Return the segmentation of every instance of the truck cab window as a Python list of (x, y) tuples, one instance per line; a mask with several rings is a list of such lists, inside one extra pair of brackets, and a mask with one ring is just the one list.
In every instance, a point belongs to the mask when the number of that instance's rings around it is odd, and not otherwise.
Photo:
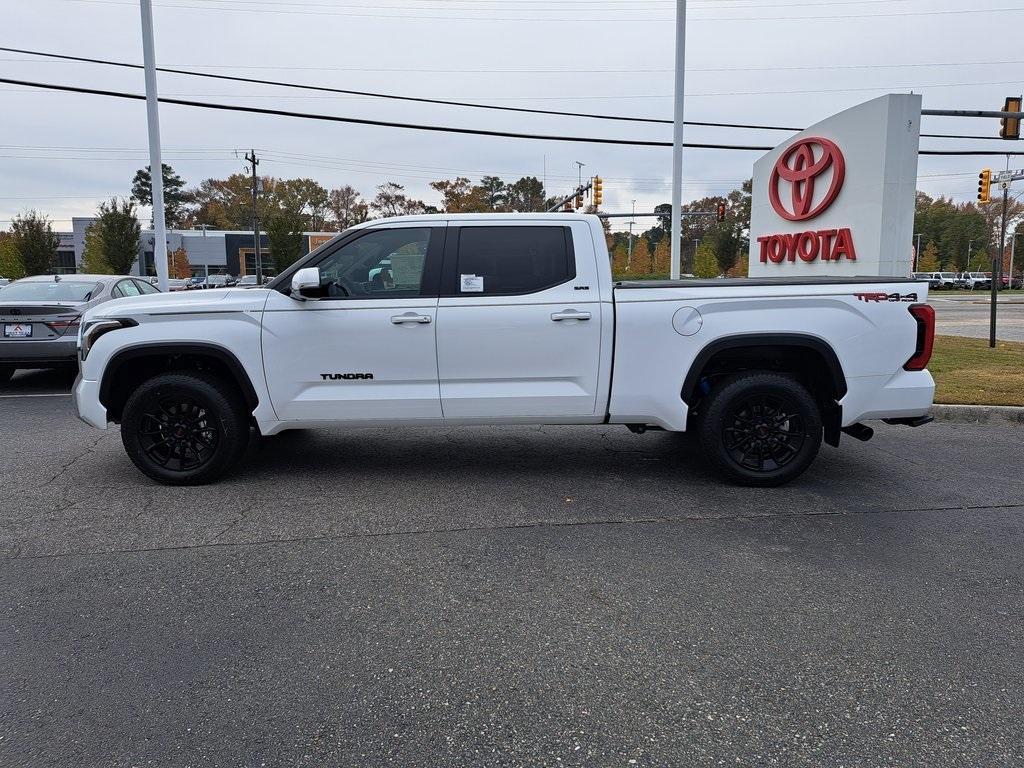
[(571, 235), (567, 227), (542, 226), (488, 226), (484, 227), (464, 227), (460, 230), (455, 292), (459, 295), (478, 293), (485, 295), (509, 295), (533, 293), (561, 284), (575, 277), (575, 263), (572, 256)]
[(431, 228), (403, 228), (373, 231), (347, 244), (320, 262), (321, 282), (327, 289), (328, 297), (337, 299), (356, 298), (416, 297), (422, 295), (422, 285)]

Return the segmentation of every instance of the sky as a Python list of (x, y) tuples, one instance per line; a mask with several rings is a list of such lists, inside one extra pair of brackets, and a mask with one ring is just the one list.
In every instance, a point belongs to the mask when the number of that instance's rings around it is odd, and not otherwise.
[[(669, 119), (673, 114), (674, 0), (154, 0), (157, 64), (163, 66), (362, 90), (533, 108)], [(887, 92), (921, 92), (925, 109), (996, 109), (1024, 88), (1024, 54), (995, 44), (1004, 31), (1024, 23), (1024, 0), (982, 0), (968, 9), (953, 0), (691, 0), (687, 3), (685, 111), (686, 120), (804, 126)], [(329, 188), (350, 184), (369, 199), (384, 181), (397, 181), (414, 197), (439, 205), (430, 180), (490, 174), (512, 181), (526, 174), (545, 179), (550, 194), (572, 191), (578, 172), (605, 178), (605, 211), (650, 210), (671, 196), (671, 149), (441, 134), (161, 105), (163, 157), (191, 184), (245, 170), (244, 152), (256, 148), (264, 175), (313, 178)], [(93, 214), (100, 199), (128, 195), (135, 170), (148, 164), (145, 104), (0, 84), (0, 230), (19, 212), (34, 208), (50, 216), (57, 231), (70, 230), (70, 217)], [(671, 141), (671, 126), (501, 112), (345, 96), (159, 74), (160, 95), (363, 118), (530, 133)], [(136, 0), (0, 0), (0, 46), (142, 63), (140, 8)], [(0, 77), (144, 93), (143, 72), (0, 52)], [(684, 200), (725, 193), (741, 184), (762, 152), (692, 148), (684, 151)], [(1004, 168), (1005, 157), (920, 157), (918, 188), (930, 194), (973, 200), (981, 167)], [(773, 146), (791, 133), (687, 126), (687, 141)], [(999, 124), (993, 120), (924, 117), (921, 132), (996, 136)], [(1017, 144), (988, 140), (922, 138), (921, 148), (1002, 150)]]

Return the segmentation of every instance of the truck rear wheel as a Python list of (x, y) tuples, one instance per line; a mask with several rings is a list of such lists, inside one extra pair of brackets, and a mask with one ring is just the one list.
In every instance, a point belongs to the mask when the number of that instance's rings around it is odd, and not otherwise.
[(138, 469), (154, 480), (168, 485), (197, 485), (215, 480), (226, 472), (242, 457), (249, 439), (248, 417), (241, 399), (229, 384), (207, 372), (190, 371), (160, 374), (143, 382), (130, 396), (123, 409), (121, 429), (122, 441), (129, 456)]
[(751, 372), (734, 377), (710, 392), (698, 426), (698, 433), (705, 453), (722, 473), (739, 484), (766, 487), (782, 485), (802, 474), (810, 465), (818, 453), (822, 439), (822, 422), (819, 407), (806, 388), (792, 378), (768, 372)]

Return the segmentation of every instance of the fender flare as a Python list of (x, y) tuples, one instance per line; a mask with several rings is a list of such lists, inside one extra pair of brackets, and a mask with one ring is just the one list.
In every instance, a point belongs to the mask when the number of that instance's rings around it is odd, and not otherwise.
[(180, 355), (187, 354), (211, 357), (223, 363), (240, 389), (250, 410), (254, 410), (259, 404), (259, 399), (251, 380), (243, 365), (231, 351), (218, 344), (207, 342), (145, 342), (123, 348), (114, 354), (106, 364), (100, 386), (99, 397), (101, 403), (107, 404), (119, 368), (130, 360), (155, 355)]
[(711, 342), (701, 349), (695, 358), (684, 380), (681, 393), (682, 399), (691, 406), (700, 380), (700, 376), (710, 359), (716, 354), (726, 350), (747, 347), (784, 347), (810, 349), (820, 355), (825, 360), (832, 387), (831, 395), (838, 402), (847, 392), (846, 378), (837, 355), (831, 345), (822, 339), (808, 334), (786, 333), (761, 334), (757, 333), (726, 336)]

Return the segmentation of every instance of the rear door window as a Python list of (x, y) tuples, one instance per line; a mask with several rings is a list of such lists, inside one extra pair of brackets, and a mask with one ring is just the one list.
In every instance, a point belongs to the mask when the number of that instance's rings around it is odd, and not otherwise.
[(139, 296), (141, 292), (133, 280), (123, 280), (118, 283), (113, 292), (115, 296), (120, 297)]
[(518, 295), (538, 292), (566, 282), (575, 277), (575, 264), (569, 227), (549, 226), (481, 226), (477, 227), (464, 227), (459, 230), (453, 295)]

